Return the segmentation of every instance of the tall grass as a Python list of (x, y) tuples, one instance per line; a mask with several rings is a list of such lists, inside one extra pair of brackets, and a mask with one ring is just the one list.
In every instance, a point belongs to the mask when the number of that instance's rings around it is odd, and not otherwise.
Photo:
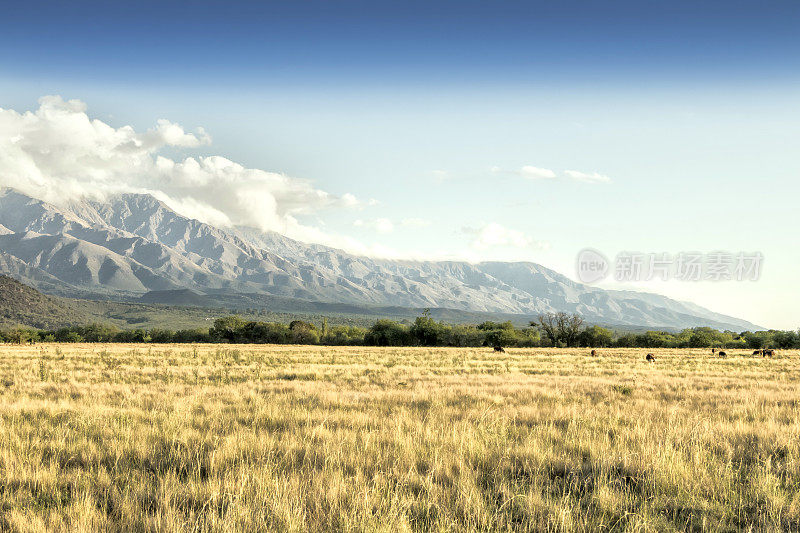
[(25, 531), (676, 531), (800, 530), (800, 358), (795, 351), (770, 360), (738, 355), (717, 359), (702, 351), (661, 351), (656, 364), (644, 362), (645, 350), (612, 350), (592, 359), (579, 350), (521, 349), (498, 355), (483, 349), (363, 348), (166, 345), (143, 350), (141, 346), (140, 345), (0, 347), (0, 530)]

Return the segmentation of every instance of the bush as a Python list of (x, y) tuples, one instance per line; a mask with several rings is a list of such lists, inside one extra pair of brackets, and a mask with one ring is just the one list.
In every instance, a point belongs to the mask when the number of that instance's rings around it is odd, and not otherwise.
[(612, 345), (613, 339), (613, 334), (611, 330), (597, 326), (591, 326), (580, 333), (578, 337), (578, 341), (581, 346), (597, 348), (598, 347), (607, 347)]
[(150, 331), (151, 342), (156, 343), (169, 343), (174, 342), (174, 338), (175, 334), (173, 331), (169, 330), (154, 329)]
[(147, 343), (151, 341), (151, 337), (147, 331), (140, 329), (134, 329), (136, 330), (124, 331), (119, 332), (114, 338), (114, 342), (133, 343)]
[(260, 322), (249, 322), (243, 327), (241, 337), (241, 342), (279, 344), (287, 344), (291, 342), (291, 332), (288, 326), (284, 324)]
[[(57, 342), (193, 343), (214, 342), (280, 344), (368, 345), (377, 346), (433, 346), (476, 347), (481, 346), (528, 347), (551, 346), (553, 336), (559, 346), (576, 345), (589, 347), (674, 348), (679, 347), (749, 349), (772, 348), (783, 349), (800, 348), (800, 332), (775, 330), (737, 333), (705, 327), (686, 329), (676, 334), (662, 331), (648, 331), (642, 334), (624, 333), (614, 340), (612, 331), (599, 326), (592, 326), (581, 329), (576, 335), (574, 343), (562, 341), (557, 334), (541, 336), (542, 326), (532, 324), (531, 328), (516, 328), (510, 321), (502, 322), (485, 321), (477, 325), (449, 324), (434, 321), (427, 310), (409, 327), (395, 321), (384, 319), (377, 320), (369, 329), (350, 326), (328, 326), (327, 319), (323, 319), (321, 330), (311, 322), (296, 319), (289, 324), (254, 321), (247, 321), (236, 315), (218, 318), (211, 329), (166, 330), (162, 329), (121, 331), (115, 327), (99, 324), (67, 327), (52, 331), (41, 331), (20, 327), (0, 332), (0, 342), (23, 344), (41, 339)], [(564, 320), (570, 319), (570, 315), (563, 315)]]
[(367, 330), (363, 328), (349, 326), (336, 326), (327, 330), (325, 334), (321, 337), (320, 342), (326, 345), (359, 345), (364, 343)]
[(411, 344), (411, 337), (407, 329), (402, 325), (394, 321), (386, 319), (380, 319), (368, 330), (364, 338), (364, 344), (374, 346), (406, 346)]
[(517, 337), (516, 332), (512, 329), (496, 329), (487, 332), (485, 336), (484, 345), (491, 346), (498, 346), (503, 347), (514, 346), (516, 345)]
[(242, 341), (242, 331), (247, 323), (240, 317), (236, 315), (232, 315), (215, 320), (214, 324), (210, 331), (211, 337), (216, 340), (225, 341), (233, 343)]
[(176, 331), (173, 337), (173, 342), (180, 343), (204, 343), (211, 342), (212, 339), (208, 329), (192, 329), (188, 330), (180, 330)]
[(421, 316), (416, 318), (414, 323), (409, 330), (411, 337), (415, 340), (417, 344), (424, 346), (436, 346), (440, 344), (443, 337), (444, 329), (442, 324), (438, 323), (430, 317), (430, 312), (427, 308)]
[(310, 327), (307, 325), (301, 325), (294, 328), (290, 328), (290, 339), (292, 344), (319, 344), (319, 334), (316, 328)]

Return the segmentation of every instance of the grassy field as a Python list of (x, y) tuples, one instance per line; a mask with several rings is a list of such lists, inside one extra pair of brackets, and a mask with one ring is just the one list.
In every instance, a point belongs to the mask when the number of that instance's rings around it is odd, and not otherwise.
[(41, 345), (26, 347), (0, 346), (0, 529), (16, 531), (652, 531), (800, 531), (800, 353), (784, 352), (772, 360), (736, 353), (725, 359), (712, 358), (706, 350), (660, 350), (655, 365), (644, 361), (645, 350), (602, 350), (599, 358), (586, 357), (587, 350), (520, 349), (497, 355), (488, 349), (360, 348), (207, 345)]

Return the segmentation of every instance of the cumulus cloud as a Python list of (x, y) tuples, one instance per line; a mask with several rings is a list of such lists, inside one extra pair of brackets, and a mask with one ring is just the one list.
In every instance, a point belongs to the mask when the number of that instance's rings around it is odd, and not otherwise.
[(596, 172), (591, 173), (587, 173), (571, 170), (566, 170), (564, 173), (570, 178), (575, 180), (584, 182), (589, 183), (609, 183), (612, 181), (608, 176), (600, 174)]
[(246, 225), (266, 230), (274, 230), (302, 240), (332, 241), (316, 228), (302, 225), (296, 217), (331, 207), (353, 207), (360, 204), (353, 194), (337, 196), (314, 187), (311, 182), (277, 173), (245, 167), (221, 156), (191, 157), (176, 161), (160, 154), (166, 148), (196, 148), (210, 144), (211, 139), (202, 128), (190, 133), (178, 124), (162, 119), (147, 131), (137, 132), (130, 126), (115, 127), (88, 116), (86, 103), (76, 100), (64, 100), (59, 96), (45, 96), (39, 100), (37, 111), (20, 113), (13, 110), (0, 108), (0, 186), (12, 187), (30, 195), (57, 204), (86, 196), (102, 199), (111, 194), (123, 192), (151, 193), (183, 215), (221, 226)]
[(491, 222), (477, 228), (468, 227), (462, 228), (462, 232), (473, 237), (471, 244), (472, 248), (481, 251), (497, 248), (507, 247), (516, 248), (545, 249), (549, 247), (548, 243), (532, 239), (520, 231), (508, 228), (496, 222)]

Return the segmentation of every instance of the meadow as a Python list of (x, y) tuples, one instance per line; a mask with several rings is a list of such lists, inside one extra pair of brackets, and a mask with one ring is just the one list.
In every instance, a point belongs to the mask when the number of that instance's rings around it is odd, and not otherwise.
[(0, 530), (9, 531), (800, 531), (800, 352), (787, 350), (767, 359), (732, 350), (727, 358), (712, 357), (709, 350), (655, 350), (656, 363), (646, 363), (643, 349), (609, 349), (592, 358), (585, 349), (510, 349), (503, 355), (484, 348), (388, 348), (244, 345), (143, 345), (41, 344), (33, 346), (0, 346)]

